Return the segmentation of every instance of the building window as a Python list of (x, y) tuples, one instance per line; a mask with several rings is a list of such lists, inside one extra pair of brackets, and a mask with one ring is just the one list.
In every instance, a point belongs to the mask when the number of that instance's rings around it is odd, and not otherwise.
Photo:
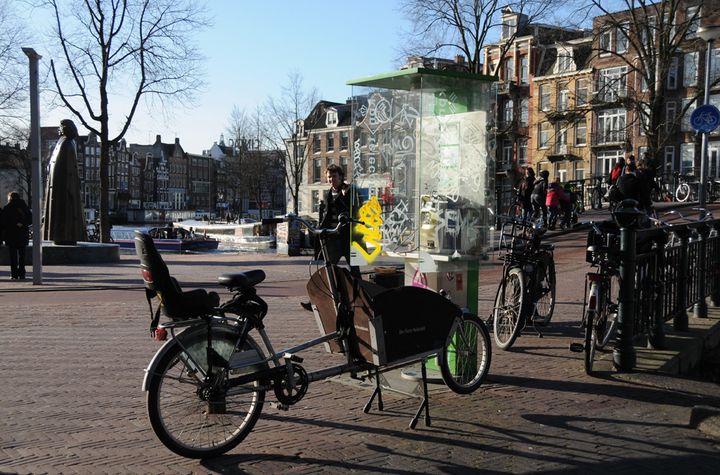
[(538, 148), (540, 149), (549, 147), (550, 141), (550, 128), (551, 126), (549, 122), (544, 121), (539, 124), (539, 131), (538, 135), (539, 137), (538, 144)]
[(564, 52), (558, 56), (556, 65), (557, 67), (557, 73), (567, 72), (572, 70), (573, 63), (573, 59), (571, 53)]
[(328, 127), (332, 127), (336, 126), (338, 122), (338, 118), (337, 111), (334, 109), (328, 109), (326, 115), (326, 126)]
[(340, 134), (340, 146), (341, 150), (347, 150), (349, 145), (349, 135), (348, 131), (342, 131)]
[(577, 79), (576, 81), (575, 92), (576, 98), (575, 97), (576, 108), (587, 104), (588, 98), (588, 83), (587, 79)]
[(319, 212), (320, 196), (320, 191), (318, 190), (312, 190), (311, 194), (312, 212), (316, 212), (315, 213)]
[(680, 174), (686, 175), (693, 174), (694, 167), (695, 147), (695, 143), (684, 143), (680, 145)]
[(583, 146), (587, 144), (587, 124), (585, 120), (581, 120), (575, 123), (575, 146)]
[(598, 144), (624, 142), (626, 133), (625, 129), (626, 119), (626, 111), (623, 109), (610, 109), (602, 111), (598, 114), (598, 125), (597, 140)]
[(597, 88), (600, 99), (606, 102), (613, 102), (627, 95), (627, 87), (626, 83), (627, 73), (627, 67), (624, 66), (600, 70), (598, 80), (598, 88)]
[(639, 116), (639, 135), (643, 136), (647, 134), (647, 130), (649, 129), (650, 125), (649, 121), (650, 117), (650, 108), (648, 104), (643, 103), (639, 104), (639, 108), (638, 112)]
[(515, 81), (515, 70), (514, 65), (515, 59), (512, 57), (507, 57), (504, 62), (504, 80), (510, 82)]
[(528, 140), (523, 138), (524, 139), (519, 139), (518, 144), (518, 165), (522, 166), (527, 165), (527, 159), (528, 155), (527, 154)]
[(697, 86), (698, 72), (698, 52), (693, 52), (684, 54), (683, 75), (683, 85), (687, 87), (693, 86)]
[(512, 99), (508, 99), (503, 104), (503, 114), (502, 118), (504, 126), (508, 126), (512, 123), (513, 117), (513, 107), (514, 103)]
[(663, 173), (668, 174), (672, 173), (674, 170), (675, 147), (671, 145), (669, 146), (665, 146), (664, 153), (664, 158)]
[(344, 156), (340, 157), (340, 165), (343, 171), (344, 176), (347, 177), (349, 176), (348, 165), (348, 157)]
[(539, 88), (540, 93), (539, 94), (540, 99), (539, 103), (539, 107), (541, 111), (550, 111), (550, 89), (549, 85), (545, 84), (546, 85), (540, 85)]
[(610, 173), (613, 166), (618, 160), (623, 158), (624, 154), (622, 150), (610, 150), (608, 151), (602, 151), (598, 152), (597, 157), (595, 174), (601, 176), (608, 176)]
[(720, 79), (720, 48), (714, 48), (711, 52), (711, 60), (710, 81), (711, 84)]
[(667, 74), (667, 89), (673, 90), (677, 89), (678, 75), (678, 57), (673, 57), (670, 64)]
[(529, 98), (525, 97), (521, 99), (520, 104), (519, 118), (520, 126), (524, 126), (524, 127), (528, 126), (529, 120)]
[(331, 132), (326, 134), (326, 150), (329, 151), (333, 151), (334, 149), (334, 133)]
[(321, 160), (319, 159), (314, 159), (313, 162), (313, 182), (320, 182), (322, 177), (321, 176)]
[(315, 134), (313, 138), (313, 153), (320, 153), (321, 149), (321, 139), (319, 134)]
[(686, 9), (686, 22), (690, 22), (689, 23), (686, 33), (686, 38), (695, 38), (697, 35), (697, 31), (699, 27), (701, 15), (700, 14), (700, 6), (691, 6)]
[[(692, 114), (697, 106), (697, 102), (693, 99), (686, 99), (688, 98), (682, 100), (682, 110), (685, 110), (681, 123), (681, 131), (686, 132), (690, 132), (694, 130), (691, 125), (690, 120)], [(687, 106), (689, 101), (693, 101), (688, 108)]]
[(650, 45), (650, 41), (654, 38), (655, 34), (656, 24), (656, 16), (649, 16), (644, 19), (647, 21), (640, 21), (637, 26), (640, 30), (640, 40), (643, 45), (647, 50)]
[(520, 60), (520, 82), (523, 84), (529, 84), (529, 73), (528, 60), (528, 56), (521, 56), (519, 62)]
[(624, 53), (628, 51), (629, 44), (629, 40), (628, 33), (630, 27), (629, 22), (624, 22), (616, 29), (617, 43), (616, 53)]
[(566, 111), (569, 107), (569, 97), (568, 82), (561, 82), (558, 84), (557, 103), (557, 111)]
[(674, 101), (670, 101), (666, 103), (666, 116), (665, 129), (667, 133), (672, 133), (675, 128), (675, 122), (677, 118), (677, 105)]
[(502, 28), (501, 39), (506, 40), (510, 39), (516, 32), (517, 26), (517, 19), (516, 15), (511, 17), (507, 17), (503, 18), (502, 23)]
[(501, 162), (505, 165), (509, 165), (512, 163), (513, 149), (512, 141), (506, 140), (503, 141), (502, 152)]
[(612, 29), (606, 29), (605, 31), (601, 32), (599, 42), (599, 51), (601, 55), (606, 55), (613, 51), (612, 46)]
[(567, 154), (567, 127), (562, 126), (558, 124), (555, 131), (556, 135), (555, 152), (559, 154)]

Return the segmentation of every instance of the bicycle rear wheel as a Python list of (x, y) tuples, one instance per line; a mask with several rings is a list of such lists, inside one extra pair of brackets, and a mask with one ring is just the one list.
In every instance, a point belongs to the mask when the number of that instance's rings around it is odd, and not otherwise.
[[(202, 331), (169, 348), (155, 368), (147, 391), (147, 409), (152, 428), (159, 439), (169, 449), (179, 455), (190, 458), (207, 458), (222, 454), (238, 445), (252, 430), (261, 412), (266, 391), (259, 389), (259, 381), (232, 388), (228, 387), (228, 376), (237, 376), (261, 369), (266, 365), (229, 370), (215, 365), (209, 378), (203, 378), (200, 373), (208, 371), (207, 356), (207, 333)], [(249, 336), (241, 351), (233, 352), (236, 342), (235, 332), (213, 329), (212, 348), (216, 356), (227, 362), (236, 359), (259, 360), (262, 355), (260, 348)]]
[(585, 329), (584, 356), (584, 366), (586, 374), (590, 375), (593, 374), (593, 367), (595, 355), (597, 338), (597, 334), (595, 320), (598, 312), (588, 309), (585, 316), (585, 320), (586, 324)]
[(543, 326), (547, 325), (550, 321), (554, 311), (556, 291), (556, 278), (554, 261), (549, 253), (543, 253), (540, 257), (536, 269), (536, 282), (534, 314), (534, 320), (535, 324)]
[(493, 313), (493, 329), (494, 339), (498, 347), (504, 350), (509, 348), (514, 342), (522, 329), (523, 307), (525, 291), (525, 287), (523, 271), (518, 268), (511, 268), (504, 277), (504, 283), (500, 284), (496, 297)]
[(461, 394), (468, 394), (474, 392), (484, 381), (489, 370), (491, 359), (491, 350), (489, 333), (484, 323), (476, 315), (465, 314), (460, 318), (458, 318), (446, 340), (443, 350), (438, 356), (442, 377), (448, 387), (455, 392)]
[(593, 189), (591, 197), (591, 205), (592, 209), (602, 209), (602, 193), (597, 189)]

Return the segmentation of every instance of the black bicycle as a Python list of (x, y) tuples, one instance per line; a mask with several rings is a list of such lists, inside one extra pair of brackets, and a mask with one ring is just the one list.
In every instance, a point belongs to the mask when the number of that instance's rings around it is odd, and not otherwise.
[(506, 251), (500, 258), (504, 260), (502, 278), (497, 291), (493, 310), (491, 316), (494, 338), (498, 348), (509, 349), (529, 322), (541, 336), (537, 326), (547, 325), (551, 320), (555, 304), (556, 286), (555, 264), (553, 254), (554, 245), (540, 242), (545, 231), (545, 227), (508, 217), (503, 217), (504, 222), (502, 226), (500, 247)]

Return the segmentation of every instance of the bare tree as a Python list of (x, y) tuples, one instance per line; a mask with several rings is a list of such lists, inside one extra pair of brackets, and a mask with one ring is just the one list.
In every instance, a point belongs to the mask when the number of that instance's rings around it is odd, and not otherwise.
[[(613, 58), (616, 65), (621, 63), (624, 73), (611, 77), (600, 74), (597, 79), (594, 107), (618, 105), (630, 110), (634, 119), (627, 121), (626, 130), (631, 131), (638, 126), (646, 138), (649, 156), (658, 164), (665, 144), (674, 141), (682, 117), (686, 115), (704, 93), (702, 82), (698, 80), (696, 93), (685, 100), (685, 104), (679, 108), (674, 116), (667, 116), (666, 102), (674, 97), (668, 90), (681, 88), (682, 78), (679, 72), (693, 66), (697, 77), (698, 64), (683, 64), (685, 53), (704, 50), (704, 42), (695, 35), (702, 16), (720, 12), (720, 0), (710, 0), (702, 2), (690, 0), (617, 0), (613, 2), (590, 0), (584, 8), (592, 16), (598, 16), (595, 27), (600, 29), (600, 35), (594, 43), (594, 59)], [(720, 83), (719, 77), (710, 86)]]
[(18, 124), (23, 122), (22, 118), (28, 116), (27, 111), (21, 109), (26, 100), (28, 87), (28, 72), (27, 60), (21, 49), (26, 38), (25, 34), (26, 28), (10, 0), (0, 0), (0, 69), (1, 73), (0, 78), (0, 131), (7, 135), (14, 135), (22, 125)]
[(300, 121), (304, 120), (318, 100), (318, 91), (314, 88), (306, 90), (303, 85), (303, 77), (297, 73), (291, 73), (288, 78), (288, 82), (282, 89), (280, 96), (276, 98), (269, 97), (266, 104), (268, 125), (266, 129), (268, 139), (273, 148), (284, 150), (283, 165), (286, 180), (293, 202), (293, 211), (297, 214), (299, 210), (299, 192), (302, 181), (302, 176), (307, 160), (307, 147), (302, 148), (303, 132), (300, 128)]
[[(497, 35), (497, 31), (502, 28), (501, 15), (504, 9), (510, 7), (514, 12), (526, 15), (529, 22), (536, 21), (553, 12), (559, 3), (557, 0), (516, 0), (511, 2), (496, 0), (403, 0), (403, 10), (410, 21), (412, 30), (407, 35), (406, 47), (403, 51), (405, 55), (418, 54), (424, 56), (443, 54), (450, 56), (461, 53), (467, 60), (467, 71), (479, 75), (482, 71), (482, 51), (487, 42)], [(501, 62), (520, 28), (516, 28), (515, 32), (507, 36), (500, 55)], [(503, 66), (500, 61), (496, 67)]]
[[(102, 242), (109, 242), (109, 160), (111, 147), (122, 139), (136, 114), (140, 99), (157, 100), (161, 107), (168, 101), (190, 100), (202, 84), (199, 66), (202, 59), (192, 42), (192, 37), (207, 24), (201, 7), (191, 0), (48, 0), (54, 14), (56, 36), (61, 50), (57, 63), (51, 59), (51, 70), (59, 98), (85, 128), (97, 134), (101, 143), (100, 170), (100, 229)], [(129, 98), (129, 105), (123, 110), (114, 104), (123, 104), (117, 97)], [(110, 97), (114, 99), (111, 109)]]

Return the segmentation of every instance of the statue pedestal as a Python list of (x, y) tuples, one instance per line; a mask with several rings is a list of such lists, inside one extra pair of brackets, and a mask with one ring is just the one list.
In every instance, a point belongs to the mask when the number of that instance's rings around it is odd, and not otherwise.
[[(42, 248), (42, 265), (65, 265), (99, 263), (118, 263), (120, 259), (119, 246), (116, 244), (79, 242), (75, 245), (57, 245), (49, 241), (43, 241)], [(7, 247), (4, 245), (0, 247), (0, 265), (5, 266), (9, 266), (9, 256)], [(26, 268), (32, 265), (32, 241), (26, 248)]]

